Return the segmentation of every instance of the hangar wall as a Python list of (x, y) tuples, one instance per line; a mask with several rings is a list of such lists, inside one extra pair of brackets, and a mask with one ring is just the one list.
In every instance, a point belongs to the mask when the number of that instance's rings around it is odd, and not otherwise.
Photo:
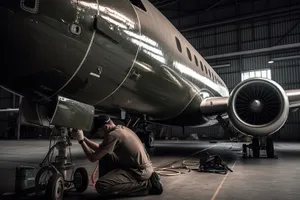
[[(229, 67), (214, 68), (227, 85), (230, 91), (241, 81), (241, 73), (245, 71), (264, 69), (271, 69), (271, 78), (283, 86), (284, 89), (295, 89), (300, 88), (300, 58), (289, 59), (290, 56), (300, 55), (300, 14), (299, 10), (300, 6), (300, 1), (296, 0), (284, 1), (267, 0), (257, 1), (247, 1), (241, 0), (236, 3), (230, 4), (229, 1), (216, 1), (206, 2), (207, 5), (200, 5), (199, 11), (193, 11), (187, 12), (187, 10), (195, 10), (196, 5), (191, 2), (187, 3), (180, 1), (179, 4), (174, 4), (159, 8), (163, 13), (182, 33), (188, 40), (212, 66), (227, 65)], [(286, 125), (274, 137), (279, 140), (300, 140), (300, 111), (290, 114)], [(190, 128), (185, 129), (185, 134), (192, 133), (206, 134), (212, 137), (218, 137), (222, 135), (219, 125), (209, 128), (204, 128), (200, 129)], [(268, 62), (275, 58), (283, 59), (270, 64)], [(270, 48), (276, 46), (283, 50), (274, 51)], [(256, 50), (260, 53), (253, 53), (244, 51)], [(227, 56), (228, 53), (236, 53), (237, 56)], [(299, 48), (292, 48), (285, 45), (291, 45)], [(218, 55), (219, 59), (213, 59)]]

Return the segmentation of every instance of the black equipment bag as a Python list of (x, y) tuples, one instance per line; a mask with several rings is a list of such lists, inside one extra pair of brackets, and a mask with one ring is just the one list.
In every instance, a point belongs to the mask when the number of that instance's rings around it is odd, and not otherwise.
[(233, 172), (221, 158), (219, 155), (208, 155), (208, 156), (200, 158), (199, 169), (200, 172), (208, 172), (212, 173), (227, 174), (228, 171)]

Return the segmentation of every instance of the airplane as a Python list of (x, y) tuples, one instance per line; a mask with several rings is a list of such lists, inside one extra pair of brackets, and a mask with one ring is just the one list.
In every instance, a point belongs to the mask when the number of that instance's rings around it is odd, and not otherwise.
[[(243, 134), (253, 137), (252, 148), (254, 156), (259, 158), (260, 139), (274, 134), (285, 124), (289, 113), (298, 109), (300, 105), (300, 90), (285, 90), (275, 81), (264, 78), (250, 78), (240, 83), (230, 92), (222, 79), (199, 53), (171, 23), (168, 19), (147, 0), (70, 0), (66, 1), (56, 0), (15, 0), (13, 1), (1, 1), (0, 6), (2, 49), (1, 57), (2, 67), (6, 70), (1, 73), (0, 85), (7, 90), (23, 98), (20, 108), (22, 123), (43, 126), (54, 126), (81, 129), (88, 132), (92, 129), (95, 117), (103, 113), (126, 121), (132, 128), (140, 126), (143, 130), (140, 136), (148, 147), (154, 147), (154, 134), (146, 128), (152, 123), (179, 126), (204, 127), (224, 122), (225, 117), (229, 119), (234, 128)], [(268, 151), (271, 156), (274, 147), (272, 139), (268, 139)]]

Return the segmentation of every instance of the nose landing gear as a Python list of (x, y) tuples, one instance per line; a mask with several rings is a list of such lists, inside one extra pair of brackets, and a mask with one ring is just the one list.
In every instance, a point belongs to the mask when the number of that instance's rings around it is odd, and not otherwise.
[[(77, 168), (74, 173), (75, 165), (73, 162), (70, 148), (72, 144), (71, 145), (70, 139), (67, 128), (54, 128), (50, 139), (49, 150), (46, 156), (40, 165), (40, 169), (37, 174), (35, 180), (35, 186), (37, 194), (41, 194), (44, 192), (47, 199), (52, 200), (62, 200), (65, 192), (74, 189), (78, 192), (82, 193), (87, 189), (89, 182), (89, 178), (87, 170), (84, 168)], [(58, 150), (58, 154), (53, 161), (53, 155), (56, 148)], [(51, 145), (53, 137), (58, 141)], [(69, 153), (67, 152), (67, 148), (69, 148)]]

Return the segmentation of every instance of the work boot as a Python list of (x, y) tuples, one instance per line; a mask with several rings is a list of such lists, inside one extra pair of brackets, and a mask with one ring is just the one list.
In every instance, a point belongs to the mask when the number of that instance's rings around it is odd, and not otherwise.
[(149, 194), (159, 195), (162, 194), (163, 190), (163, 187), (161, 183), (160, 184), (160, 179), (159, 175), (155, 172), (153, 172), (149, 180), (149, 185), (150, 187)]

